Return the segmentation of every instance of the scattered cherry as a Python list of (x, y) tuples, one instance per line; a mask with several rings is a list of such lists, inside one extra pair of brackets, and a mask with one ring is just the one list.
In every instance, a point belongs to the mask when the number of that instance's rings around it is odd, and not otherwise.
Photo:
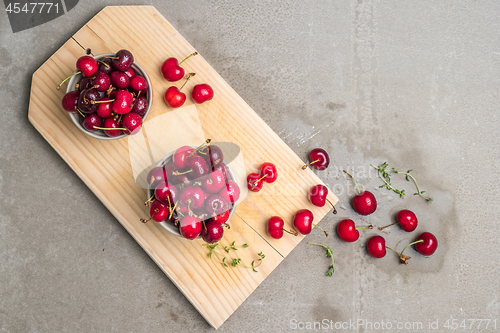
[(309, 199), (312, 204), (318, 207), (323, 207), (327, 201), (332, 205), (334, 214), (337, 214), (337, 211), (334, 205), (329, 201), (327, 197), (328, 193), (328, 189), (325, 185), (320, 184), (313, 186), (310, 190), (309, 195)]
[(407, 232), (411, 232), (415, 230), (416, 229), (418, 224), (418, 220), (416, 216), (412, 211), (408, 210), (400, 210), (396, 217), (396, 219), (398, 221), (383, 227), (379, 227), (379, 230), (382, 230), (388, 227), (399, 223), (402, 229)]
[(315, 169), (319, 170), (323, 170), (327, 168), (329, 166), (330, 160), (328, 153), (323, 149), (319, 148), (315, 148), (310, 152), (309, 157), (310, 163), (303, 166), (302, 169), (304, 170), (308, 167), (306, 166), (312, 165)]
[(352, 178), (356, 186), (358, 193), (352, 200), (352, 204), (353, 208), (358, 214), (366, 216), (372, 214), (376, 210), (377, 206), (377, 202), (375, 197), (370, 191), (365, 191), (361, 192), (355, 179), (346, 170), (342, 170)]
[(161, 68), (161, 71), (163, 75), (167, 81), (174, 82), (175, 82), (183, 78), (185, 73), (184, 69), (180, 66), (182, 63), (192, 56), (194, 56), (198, 54), (196, 51), (185, 58), (179, 63), (177, 59), (173, 57), (167, 59), (163, 64)]
[(345, 219), (345, 220), (340, 221), (337, 226), (337, 233), (340, 239), (341, 238), (343, 241), (348, 242), (355, 242), (359, 237), (359, 231), (357, 230), (368, 229), (373, 229), (372, 225), (368, 226), (370, 227), (356, 228), (353, 220), (349, 219)]
[(304, 235), (306, 235), (310, 233), (312, 229), (313, 226), (317, 227), (325, 233), (326, 237), (328, 237), (328, 233), (320, 227), (312, 222), (314, 218), (313, 214), (310, 210), (306, 209), (302, 209), (302, 210), (297, 211), (294, 217), (293, 221), (293, 225), (296, 230), (300, 233)]
[(367, 243), (367, 251), (372, 257), (377, 258), (382, 258), (386, 255), (386, 251), (385, 240), (382, 236), (377, 235), (370, 238)]
[(437, 238), (431, 233), (429, 232), (422, 232), (424, 233), (420, 234), (416, 241), (410, 245), (414, 244), (416, 251), (425, 256), (429, 256), (431, 255), (436, 251), (438, 244)]
[(210, 85), (209, 85), (205, 83), (203, 84), (194, 85), (191, 95), (194, 102), (198, 104), (201, 104), (212, 99), (214, 97), (214, 93), (213, 90)]
[(274, 164), (269, 162), (266, 162), (261, 165), (259, 169), (259, 173), (263, 180), (264, 181), (268, 183), (272, 183), (276, 181), (278, 174), (276, 167)]
[(168, 88), (165, 94), (164, 98), (167, 105), (172, 108), (176, 108), (181, 107), (184, 103), (186, 99), (186, 95), (182, 92), (181, 91), (183, 87), (184, 87), (191, 77), (195, 75), (195, 73), (190, 73), (183, 85), (182, 84), (181, 88), (177, 88), (176, 86), (172, 86)]
[(297, 232), (295, 231), (289, 231), (285, 229), (284, 228), (284, 221), (281, 217), (277, 216), (273, 216), (268, 220), (267, 225), (267, 232), (271, 237), (276, 239), (280, 239), (283, 237), (284, 231), (293, 235), (297, 236)]
[(250, 173), (247, 177), (247, 186), (249, 190), (254, 192), (258, 192), (262, 189), (263, 185), (263, 177), (262, 177), (257, 173)]

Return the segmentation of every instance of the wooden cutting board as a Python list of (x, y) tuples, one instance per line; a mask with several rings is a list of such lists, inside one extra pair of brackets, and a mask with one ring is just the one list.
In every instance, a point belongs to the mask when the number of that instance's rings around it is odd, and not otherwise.
[[(136, 61), (146, 70), (152, 83), (153, 91), (152, 109), (147, 122), (173, 111), (163, 101), (164, 92), (171, 84), (162, 77), (160, 67), (166, 58), (172, 56), (181, 59), (195, 50), (166, 20), (153, 6), (120, 6), (105, 8), (84, 26), (36, 71), (33, 76), (29, 110), (29, 119), (32, 124), (86, 184), (214, 328), (220, 327), (227, 319), (304, 237), (286, 235), (280, 240), (271, 239), (265, 232), (265, 223), (270, 216), (279, 215), (287, 221), (285, 227), (289, 228), (294, 212), (305, 207), (313, 212), (317, 224), (332, 207), (318, 208), (309, 203), (306, 194), (311, 186), (323, 182), (310, 170), (300, 170), (304, 163), (241, 98), (199, 54), (183, 64), (187, 72), (194, 72), (198, 74), (183, 88), (189, 92), (195, 84), (206, 82), (212, 86), (215, 92), (214, 100), (195, 107), (205, 137), (220, 142), (231, 142), (240, 146), (244, 173), (256, 172), (261, 163), (269, 160), (279, 167), (279, 179), (275, 184), (267, 185), (257, 194), (251, 193), (238, 205), (230, 224), (232, 228), (226, 231), (222, 244), (227, 245), (235, 241), (237, 245), (246, 243), (250, 246), (234, 252), (247, 264), (258, 258), (258, 252), (263, 252), (266, 256), (257, 272), (240, 266), (227, 268), (208, 257), (208, 251), (201, 240), (189, 241), (170, 234), (156, 223), (141, 224), (140, 218), (148, 215), (143, 204), (147, 191), (135, 184), (130, 138), (108, 141), (91, 138), (77, 129), (60, 105), (64, 92), (55, 90), (56, 85), (75, 70), (75, 62), (89, 47), (93, 54), (112, 53), (125, 48), (133, 53)], [(327, 198), (334, 204), (339, 200), (332, 194)], [(185, 105), (193, 108), (189, 95)], [(133, 20), (135, 25), (124, 25)]]

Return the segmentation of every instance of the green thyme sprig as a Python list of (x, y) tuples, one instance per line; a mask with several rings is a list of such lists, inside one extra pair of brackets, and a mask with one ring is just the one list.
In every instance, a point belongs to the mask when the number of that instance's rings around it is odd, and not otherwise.
[(418, 195), (422, 197), (424, 199), (430, 202), (434, 200), (430, 197), (427, 197), (422, 194), (426, 192), (425, 191), (421, 191), (415, 177), (409, 173), (414, 170), (411, 169), (406, 172), (401, 172), (396, 170), (393, 167), (391, 172), (397, 174), (404, 174), (407, 181), (410, 181), (410, 177), (412, 179), (415, 184), (417, 191), (414, 195)]
[(327, 272), (326, 273), (327, 276), (332, 276), (335, 270), (333, 254), (333, 252), (330, 247), (327, 246), (319, 243), (316, 243), (308, 242), (308, 244), (320, 246), (324, 247), (326, 250), (325, 256), (332, 259), (332, 265), (330, 266), (329, 267)]
[(238, 247), (243, 248), (248, 248), (248, 244), (244, 244), (240, 246), (235, 245), (235, 241), (231, 245), (222, 247), (219, 243), (209, 244), (204, 244), (210, 251), (208, 255), (211, 259), (215, 258), (219, 263), (225, 267), (229, 267), (230, 266), (235, 267), (240, 265), (246, 268), (251, 268), (254, 272), (258, 272), (256, 268), (260, 266), (265, 256), (262, 252), (258, 253), (259, 258), (255, 261), (256, 260), (252, 261), (251, 266), (243, 264), (241, 258), (233, 258), (226, 256), (222, 253), (216, 250), (221, 247), (227, 254), (232, 250), (236, 251)]
[(392, 187), (390, 175), (386, 170), (388, 164), (389, 163), (385, 162), (382, 165), (378, 166), (378, 167), (372, 164), (369, 164), (373, 167), (378, 170), (378, 175), (384, 182), (384, 184), (378, 187), (381, 188), (385, 187), (389, 190), (391, 190), (400, 195), (401, 198), (404, 198), (405, 192), (405, 190), (399, 190), (393, 187)]

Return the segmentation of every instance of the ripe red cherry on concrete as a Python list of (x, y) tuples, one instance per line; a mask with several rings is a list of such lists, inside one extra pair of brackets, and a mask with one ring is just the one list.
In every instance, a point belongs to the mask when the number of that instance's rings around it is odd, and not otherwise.
[(80, 93), (79, 91), (72, 91), (65, 94), (65, 95), (62, 100), (62, 105), (64, 109), (65, 110), (69, 112), (74, 113), (78, 112), (77, 110), (78, 100)]
[(278, 173), (276, 167), (273, 163), (267, 162), (266, 162), (261, 165), (259, 169), (259, 173), (263, 180), (264, 181), (268, 183), (272, 183), (276, 181), (278, 177)]
[(202, 221), (198, 218), (193, 216), (187, 215), (180, 221), (179, 230), (182, 236), (187, 239), (193, 239), (197, 238), (200, 234), (202, 230), (203, 226)]
[(124, 116), (123, 117), (121, 124), (122, 127), (123, 125), (124, 130), (123, 132), (127, 135), (133, 135), (137, 133), (141, 130), (142, 124), (142, 117), (136, 113), (134, 112), (130, 112)]
[(132, 109), (133, 105), (133, 97), (131, 93), (125, 90), (118, 90), (114, 98), (114, 102), (112, 102), (111, 107), (112, 111), (116, 113), (117, 114), (121, 115), (129, 113)]
[(429, 256), (431, 255), (436, 251), (438, 244), (437, 238), (431, 233), (429, 232), (423, 232), (423, 233), (419, 235), (419, 236), (414, 244), (416, 251), (425, 256)]
[(162, 65), (161, 70), (161, 71), (163, 75), (167, 81), (174, 82), (175, 82), (183, 78), (185, 73), (184, 69), (180, 66), (182, 63), (192, 56), (194, 56), (198, 54), (196, 51), (188, 56), (179, 63), (177, 59), (173, 57), (168, 58)]
[(359, 237), (359, 231), (357, 230), (367, 229), (371, 229), (374, 227), (372, 226), (360, 228), (356, 228), (355, 225), (354, 221), (350, 219), (346, 219), (341, 221), (340, 221), (338, 225), (337, 226), (337, 233), (339, 237), (340, 238), (344, 241), (348, 242), (352, 242), (356, 241)]
[(281, 217), (277, 216), (273, 216), (268, 220), (267, 225), (267, 232), (272, 238), (279, 239), (283, 237), (284, 231), (293, 235), (297, 236), (297, 232), (287, 231), (289, 230), (284, 229), (284, 221)]
[(399, 223), (402, 229), (407, 232), (411, 232), (415, 230), (416, 229), (418, 224), (418, 220), (416, 216), (412, 211), (408, 210), (403, 210), (399, 211), (396, 217), (396, 222), (393, 223), (389, 225), (383, 227), (379, 227), (379, 230), (382, 230), (388, 227)]
[(224, 232), (223, 228), (221, 224), (221, 223), (211, 220), (209, 222), (205, 223), (205, 227), (202, 227), (201, 234), (202, 239), (206, 242), (212, 244), (217, 242), (221, 240), (223, 236)]
[(309, 157), (310, 163), (303, 166), (302, 169), (306, 170), (307, 166), (312, 165), (315, 169), (320, 170), (324, 170), (329, 166), (330, 160), (328, 153), (323, 149), (319, 148), (315, 148), (310, 152)]
[(254, 192), (258, 192), (262, 189), (263, 185), (263, 181), (261, 176), (257, 173), (250, 173), (247, 177), (247, 186), (249, 190)]
[(320, 227), (312, 222), (314, 218), (313, 214), (310, 210), (306, 209), (302, 209), (302, 210), (297, 211), (294, 217), (293, 221), (293, 225), (295, 229), (296, 230), (300, 233), (304, 235), (306, 235), (310, 233), (312, 229), (313, 226), (317, 227), (325, 233), (326, 237), (328, 237), (328, 233)]
[(386, 254), (385, 239), (381, 236), (376, 235), (370, 238), (367, 243), (367, 250), (368, 254), (375, 258), (383, 258)]
[(356, 186), (358, 193), (352, 200), (352, 204), (353, 208), (358, 214), (366, 216), (372, 214), (376, 210), (377, 206), (377, 202), (375, 197), (370, 191), (365, 191), (361, 192), (359, 188), (355, 179), (345, 169), (344, 172), (350, 176), (353, 180)]
[(210, 85), (209, 85), (205, 83), (203, 84), (194, 85), (191, 95), (194, 102), (198, 104), (201, 104), (212, 99), (214, 97), (214, 93), (213, 90)]

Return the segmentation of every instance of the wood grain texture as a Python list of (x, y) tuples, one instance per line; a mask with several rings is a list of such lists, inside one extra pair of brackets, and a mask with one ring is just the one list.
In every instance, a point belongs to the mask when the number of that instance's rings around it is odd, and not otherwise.
[[(279, 177), (277, 183), (265, 185), (263, 191), (249, 194), (238, 206), (222, 243), (226, 245), (235, 240), (237, 244), (248, 243), (250, 248), (238, 250), (238, 254), (247, 264), (256, 259), (261, 250), (266, 256), (257, 273), (243, 267), (227, 268), (208, 258), (208, 251), (201, 240), (189, 241), (170, 234), (155, 223), (142, 224), (139, 219), (147, 214), (143, 205), (147, 191), (136, 185), (128, 138), (110, 141), (93, 139), (77, 129), (60, 105), (64, 92), (55, 90), (56, 85), (65, 77), (74, 71), (76, 61), (89, 47), (93, 54), (112, 53), (124, 48), (132, 51), (136, 60), (148, 72), (153, 88), (152, 108), (148, 121), (172, 111), (163, 101), (164, 92), (171, 84), (163, 78), (159, 69), (167, 57), (183, 58), (195, 50), (163, 17), (153, 6), (122, 6), (105, 8), (82, 28), (33, 74), (29, 112), (29, 119), (33, 125), (111, 212), (212, 326), (217, 329), (293, 249), (305, 237), (285, 235), (280, 241), (269, 238), (265, 231), (267, 218), (274, 215), (282, 216), (290, 228), (294, 212), (305, 207), (313, 211), (317, 224), (332, 207), (317, 208), (308, 202), (307, 193), (310, 187), (323, 182), (310, 170), (300, 170), (304, 163), (241, 98), (200, 55), (191, 58), (184, 65), (185, 71), (198, 73), (183, 89), (190, 91), (195, 84), (206, 82), (214, 88), (215, 96), (212, 101), (196, 107), (203, 132), (206, 138), (221, 142), (232, 142), (240, 146), (244, 162), (243, 168), (246, 173), (255, 172), (262, 162), (271, 161), (279, 167)], [(133, 18), (137, 22), (132, 26), (122, 24)], [(332, 193), (327, 198), (333, 203), (339, 201)], [(189, 96), (186, 105), (194, 104)], [(180, 86), (182, 81), (174, 84)]]

